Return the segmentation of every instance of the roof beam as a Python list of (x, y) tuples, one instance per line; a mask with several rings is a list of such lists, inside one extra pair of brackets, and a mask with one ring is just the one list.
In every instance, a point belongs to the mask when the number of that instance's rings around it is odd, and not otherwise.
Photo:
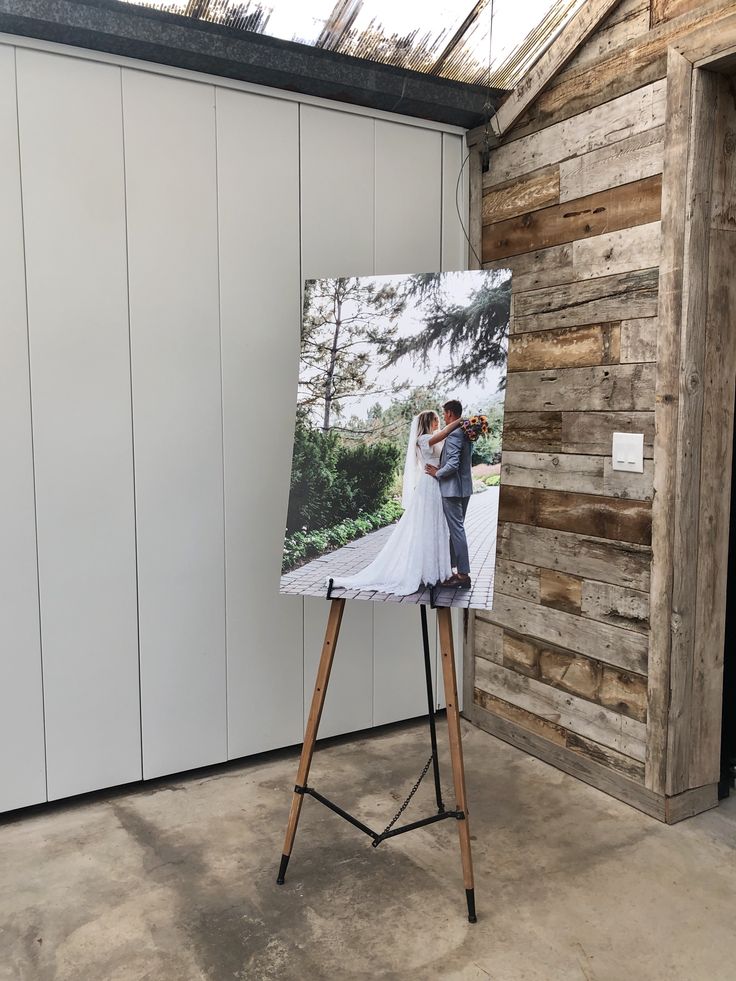
[[(436, 121), (465, 128), (477, 127), (487, 116), (485, 88), (254, 33), (111, 0), (0, 0), (0, 32), (52, 41), (247, 82)], [(497, 106), (504, 92), (493, 89), (490, 100)]]
[[(516, 87), (498, 110), (494, 118), (493, 129), (495, 135), (501, 136), (509, 130), (528, 107), (608, 14), (616, 7), (620, 0), (587, 0), (545, 52), (534, 64), (526, 76)], [(473, 145), (484, 140), (483, 128), (468, 135), (468, 144)]]

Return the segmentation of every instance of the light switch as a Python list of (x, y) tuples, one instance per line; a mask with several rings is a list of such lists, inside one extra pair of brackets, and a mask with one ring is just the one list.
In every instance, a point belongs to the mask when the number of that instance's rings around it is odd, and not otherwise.
[(643, 434), (613, 432), (612, 464), (613, 470), (619, 470), (643, 473), (643, 450), (644, 438)]

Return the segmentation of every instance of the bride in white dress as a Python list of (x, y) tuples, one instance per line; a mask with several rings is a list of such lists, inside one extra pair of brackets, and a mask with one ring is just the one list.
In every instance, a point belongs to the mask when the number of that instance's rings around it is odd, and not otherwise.
[(354, 575), (347, 577), (333, 577), (334, 588), (361, 589), (406, 596), (418, 592), (421, 586), (436, 585), (452, 576), (448, 527), (444, 515), (439, 482), (424, 471), (427, 464), (438, 465), (442, 441), (463, 422), (459, 419), (440, 430), (439, 415), (431, 409), (420, 413), (412, 421), (406, 459), (402, 500), (405, 511), (382, 549), (369, 565)]

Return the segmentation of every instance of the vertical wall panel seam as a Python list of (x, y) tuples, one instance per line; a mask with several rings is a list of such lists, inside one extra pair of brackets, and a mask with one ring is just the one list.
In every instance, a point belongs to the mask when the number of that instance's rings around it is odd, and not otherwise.
[(213, 91), (214, 140), (215, 162), (216, 241), (218, 297), (218, 328), (220, 375), (221, 441), (222, 473), (222, 509), (223, 559), (223, 599), (225, 678), (225, 725), (226, 759), (230, 759), (229, 700), (227, 586), (227, 538), (225, 460), (225, 405), (224, 400), (225, 392), (222, 332), (222, 281), (219, 164), (218, 101), (218, 88), (215, 84)]
[(33, 416), (30, 322), (25, 216), (25, 204), (23, 188), (23, 174), (22, 165), (18, 70), (17, 61), (17, 47), (13, 47), (18, 159), (18, 182), (20, 197), (24, 279), (28, 376), (29, 420), (30, 424), (35, 544), (37, 588), (38, 628), (41, 678), (42, 723), (43, 727), (45, 796), (48, 801), (48, 758), (46, 720), (46, 706), (43, 653), (43, 635), (41, 617), (41, 598), (37, 495), (35, 448)]
[(126, 145), (125, 136), (125, 110), (123, 77), (124, 69), (120, 66), (120, 94), (124, 208), (125, 236), (126, 305), (127, 309), (130, 399), (132, 480), (135, 564), (136, 626), (138, 665), (139, 729), (141, 779), (144, 779), (144, 757), (142, 703), (142, 683), (140, 627), (139, 564), (135, 451), (135, 429), (133, 399), (132, 338), (131, 309), (130, 298), (131, 294), (129, 250), (128, 196)]
[(440, 261), (439, 272), (445, 271), (444, 261), (445, 262), (444, 238), (445, 224), (445, 200), (444, 196), (445, 192), (444, 179), (445, 133), (440, 133), (440, 164), (439, 187), (439, 249)]

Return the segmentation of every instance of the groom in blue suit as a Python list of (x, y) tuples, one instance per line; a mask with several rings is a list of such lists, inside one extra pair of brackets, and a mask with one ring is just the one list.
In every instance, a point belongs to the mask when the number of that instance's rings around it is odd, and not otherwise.
[[(442, 585), (463, 589), (471, 588), (468, 547), (464, 524), (468, 504), (473, 492), (472, 481), (472, 444), (459, 427), (445, 439), (438, 468), (428, 464), (425, 471), (439, 480), (444, 512), (449, 529), (451, 561), (452, 567), (457, 571)], [(445, 426), (462, 417), (462, 404), (456, 400), (451, 400), (443, 405)]]

